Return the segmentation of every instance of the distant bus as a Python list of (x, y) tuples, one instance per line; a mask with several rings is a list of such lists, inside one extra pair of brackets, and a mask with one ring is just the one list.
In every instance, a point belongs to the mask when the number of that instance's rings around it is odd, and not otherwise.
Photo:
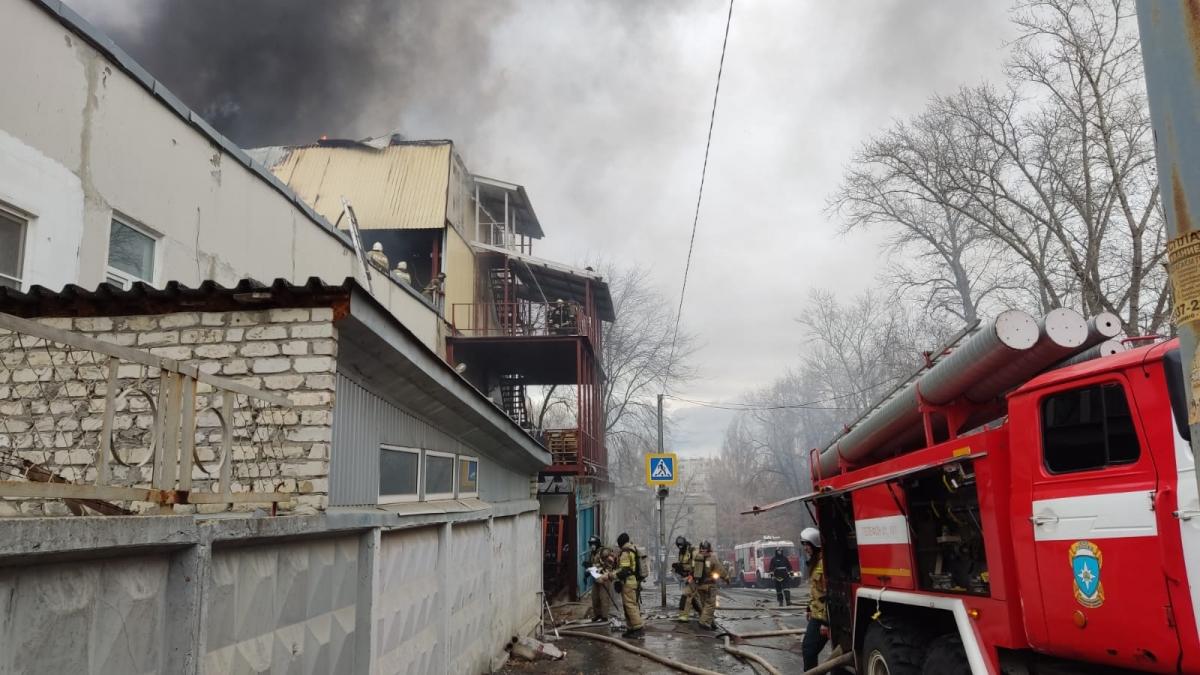
[(735, 545), (735, 568), (733, 578), (734, 583), (748, 587), (773, 588), (773, 578), (770, 562), (777, 550), (782, 549), (793, 569), (789, 585), (793, 587), (798, 586), (802, 576), (799, 555), (793, 542), (772, 536), (764, 536), (761, 540)]

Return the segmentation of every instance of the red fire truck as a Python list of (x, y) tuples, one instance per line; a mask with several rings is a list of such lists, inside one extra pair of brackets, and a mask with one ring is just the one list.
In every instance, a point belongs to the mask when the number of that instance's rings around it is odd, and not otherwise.
[(764, 535), (760, 540), (735, 545), (735, 566), (734, 583), (741, 586), (767, 588), (774, 588), (773, 574), (771, 562), (776, 550), (782, 549), (792, 567), (793, 572), (788, 585), (794, 588), (800, 580), (801, 572), (797, 550), (793, 542), (777, 537)]
[(1094, 347), (1118, 320), (1109, 314), (1087, 323), (1082, 341), (1076, 319), (1064, 313), (1037, 322), (1022, 313), (1007, 312), (970, 337), (966, 335), (822, 450), (812, 454), (814, 492), (747, 512), (751, 513), (801, 500), (815, 514), (823, 540), (831, 639), (845, 652), (853, 653), (859, 674), (1166, 672), (1200, 673), (1197, 609), (1200, 605), (1200, 503), (1188, 435), (1189, 412), (1177, 341), (1161, 341), (1130, 349)]

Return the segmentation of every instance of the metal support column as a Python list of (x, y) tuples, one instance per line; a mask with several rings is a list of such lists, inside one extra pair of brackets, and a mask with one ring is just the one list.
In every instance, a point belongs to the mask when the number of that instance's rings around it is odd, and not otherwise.
[[(1200, 386), (1200, 362), (1196, 361), (1197, 336), (1200, 331), (1200, 234), (1189, 211), (1200, 208), (1200, 140), (1200, 60), (1200, 0), (1147, 0), (1136, 3), (1152, 126), (1154, 132), (1161, 199), (1165, 210), (1168, 239), (1169, 276), (1173, 292), (1173, 318), (1180, 337), (1183, 372), (1188, 401), (1188, 412), (1193, 458), (1200, 443), (1200, 412), (1196, 401)], [(1195, 477), (1200, 485), (1200, 471)]]
[[(661, 608), (665, 609), (667, 605), (666, 592), (667, 579), (666, 570), (667, 559), (665, 543), (666, 532), (665, 525), (665, 498), (667, 493), (665, 489), (660, 488), (657, 492), (659, 560), (659, 577)], [(659, 394), (657, 398), (658, 426), (658, 453), (664, 453), (663, 415), (663, 395)]]

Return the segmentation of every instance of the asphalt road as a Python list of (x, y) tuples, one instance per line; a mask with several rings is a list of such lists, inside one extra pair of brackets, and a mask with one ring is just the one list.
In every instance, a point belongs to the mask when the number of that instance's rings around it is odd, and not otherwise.
[[(660, 608), (658, 588), (646, 588), (643, 592), (643, 613), (646, 624), (645, 637), (640, 640), (627, 640), (631, 644), (690, 665), (730, 674), (748, 674), (760, 672), (723, 650), (724, 640), (722, 630), (715, 633), (698, 628), (695, 617), (686, 625), (675, 621), (679, 599), (678, 584), (668, 586), (668, 611)], [(600, 641), (564, 636), (553, 643), (567, 652), (563, 660), (528, 662), (513, 660), (500, 672), (509, 674), (534, 673), (546, 675), (672, 673), (678, 672), (645, 658)], [(794, 607), (778, 608), (774, 590), (732, 588), (721, 586), (716, 620), (719, 627), (733, 634), (804, 627), (806, 622), (804, 608), (807, 598), (806, 589), (792, 589)], [(747, 640), (738, 646), (761, 656), (783, 672), (801, 672), (800, 635)], [(582, 626), (569, 625), (561, 627), (619, 637), (621, 632), (612, 632), (607, 625)]]

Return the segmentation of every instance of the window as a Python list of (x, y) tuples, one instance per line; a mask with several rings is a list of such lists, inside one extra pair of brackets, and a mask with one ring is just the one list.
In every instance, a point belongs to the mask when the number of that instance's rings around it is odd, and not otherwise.
[(7, 210), (0, 209), (0, 285), (19, 290), (22, 288), (22, 274), (26, 220)]
[(155, 269), (156, 238), (139, 226), (114, 218), (111, 223), (108, 259), (108, 271), (107, 278), (109, 282), (128, 288), (137, 280), (153, 284)]
[(384, 445), (380, 449), (380, 475), (379, 498), (381, 502), (417, 501), (419, 497), (421, 452), (415, 449)]
[(458, 460), (459, 471), (458, 478), (458, 493), (459, 497), (474, 497), (478, 495), (478, 459), (473, 457), (460, 456)]
[(1140, 453), (1136, 430), (1123, 388), (1118, 383), (1107, 383), (1051, 395), (1042, 401), (1042, 429), (1045, 466), (1050, 473), (1063, 473), (1083, 471), (1136, 462)]
[(475, 457), (437, 451), (383, 444), (380, 448), (380, 477), (378, 502), (382, 504), (400, 502), (440, 500), (478, 496), (479, 459)]
[(425, 452), (425, 486), (424, 499), (429, 500), (454, 498), (454, 478), (455, 458), (453, 454), (430, 451)]

